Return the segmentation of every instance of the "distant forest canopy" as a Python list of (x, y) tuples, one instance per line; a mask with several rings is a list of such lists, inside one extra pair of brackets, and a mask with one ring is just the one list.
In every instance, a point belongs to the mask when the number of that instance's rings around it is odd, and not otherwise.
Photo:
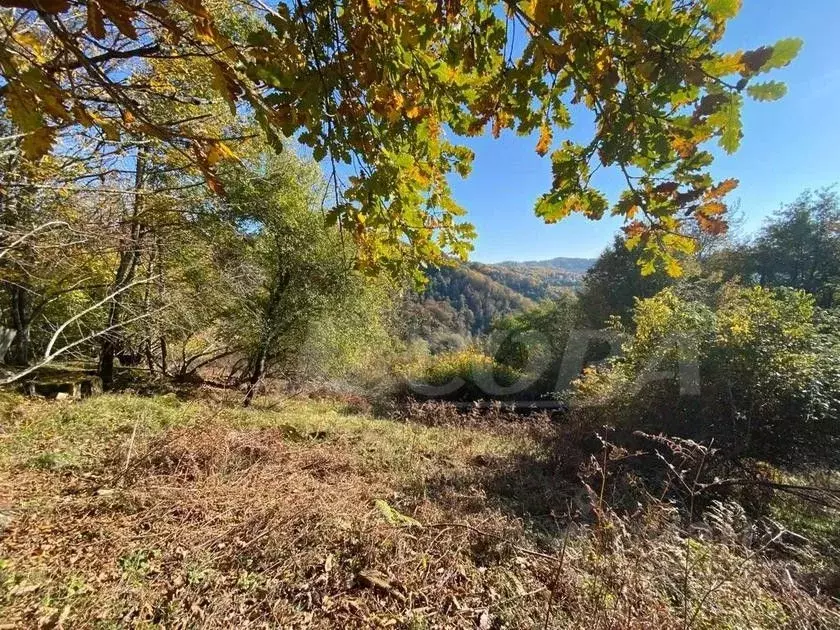
[(472, 262), (430, 269), (427, 273), (428, 284), (420, 292), (410, 295), (405, 306), (409, 323), (409, 334), (426, 339), (434, 350), (447, 350), (487, 333), (498, 318), (533, 308), (541, 301), (557, 299), (562, 294), (569, 294), (580, 287), (585, 272), (594, 264), (596, 259), (576, 258), (555, 258), (543, 261), (507, 262), (492, 264)]
[(537, 268), (556, 269), (562, 272), (583, 274), (591, 267), (595, 259), (593, 258), (567, 257), (555, 257), (555, 258), (544, 260), (522, 261), (504, 261), (497, 264), (498, 266), (520, 268)]

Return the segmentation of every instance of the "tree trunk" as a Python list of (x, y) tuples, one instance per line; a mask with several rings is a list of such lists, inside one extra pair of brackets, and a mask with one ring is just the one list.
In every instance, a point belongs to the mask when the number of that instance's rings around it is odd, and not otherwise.
[(260, 346), (256, 359), (255, 359), (249, 380), (249, 385), (243, 403), (243, 407), (249, 407), (253, 399), (257, 388), (265, 373), (267, 354), (267, 342), (263, 342)]
[(277, 338), (277, 325), (276, 318), (283, 294), (290, 281), (288, 274), (284, 268), (282, 260), (278, 258), (276, 272), (272, 282), (271, 290), (263, 311), (263, 333), (257, 350), (257, 354), (253, 362), (251, 375), (243, 406), (247, 407), (251, 404), (255, 391), (265, 374), (269, 352)]
[[(154, 375), (156, 371), (153, 352), (152, 340), (154, 336), (154, 323), (148, 319), (146, 321), (146, 338), (143, 344), (148, 369), (151, 375)], [(152, 248), (148, 259), (146, 277), (151, 279), (157, 255), (157, 238), (153, 240), (155, 244)], [(145, 312), (149, 312), (151, 307), (151, 296), (152, 288), (151, 283), (147, 283), (145, 288), (143, 302), (143, 308)]]
[[(30, 333), (33, 316), (33, 292), (24, 278), (15, 278), (9, 263), (4, 260), (0, 274), (0, 278), (14, 277), (13, 281), (3, 280), (9, 296), (11, 316), (11, 328), (16, 332), (7, 353), (8, 363), (24, 366), (28, 365), (30, 360)], [(22, 184), (28, 183), (21, 165), (19, 143), (15, 149), (8, 152), (8, 159), (1, 167), (5, 184), (15, 183), (17, 186), (0, 186), (0, 223), (11, 228), (18, 228), (26, 231), (33, 227), (29, 199), (32, 189)], [(28, 244), (23, 244), (17, 255), (32, 263), (33, 253)], [(12, 132), (5, 122), (0, 121), (0, 133), (6, 134)]]
[(160, 362), (161, 370), (164, 376), (168, 376), (168, 372), (167, 345), (166, 336), (162, 336), (159, 338), (160, 348)]
[(16, 333), (12, 346), (10, 357), (12, 363), (22, 366), (28, 366), (30, 357), (31, 323), (31, 308), (32, 300), (29, 292), (25, 287), (15, 286), (10, 291), (12, 319)]
[[(128, 223), (128, 237), (121, 250), (119, 263), (111, 291), (118, 291), (132, 282), (140, 259), (140, 242), (142, 234), (142, 225), (139, 219), (142, 201), (141, 191), (144, 183), (145, 160), (144, 151), (141, 147), (137, 152), (135, 175), (134, 198)], [(99, 373), (104, 388), (108, 389), (113, 385), (114, 375), (115, 356), (122, 344), (122, 330), (113, 330), (103, 336), (100, 349)], [(110, 304), (106, 328), (119, 327), (122, 317), (122, 300), (124, 295), (114, 297)]]
[(152, 345), (151, 338), (148, 338), (144, 344), (144, 348), (147, 365), (148, 370), (153, 377), (156, 372), (156, 369), (152, 349)]
[(16, 330), (0, 326), (0, 364), (6, 363), (6, 355), (16, 335)]

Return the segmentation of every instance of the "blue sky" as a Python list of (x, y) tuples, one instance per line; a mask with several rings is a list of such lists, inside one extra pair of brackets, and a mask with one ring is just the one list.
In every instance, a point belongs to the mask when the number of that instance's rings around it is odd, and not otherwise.
[[(739, 203), (745, 219), (743, 229), (751, 233), (760, 227), (764, 218), (806, 189), (824, 187), (840, 180), (840, 0), (744, 0), (741, 14), (731, 22), (722, 46), (727, 50), (754, 48), (790, 36), (801, 37), (806, 44), (790, 67), (776, 72), (772, 78), (788, 83), (788, 95), (774, 103), (746, 102), (743, 117), (745, 136), (739, 151), (732, 156), (720, 155), (712, 169), (717, 178), (737, 177), (741, 184), (728, 200)], [(497, 140), (485, 136), (467, 142), (477, 152), (472, 173), (466, 180), (452, 179), (455, 197), (468, 211), (468, 219), (476, 225), (479, 234), (471, 259), (487, 262), (542, 259), (563, 256), (595, 257), (609, 243), (622, 221), (609, 217), (595, 223), (577, 215), (554, 225), (547, 225), (533, 215), (534, 201), (550, 186), (550, 160), (535, 155), (536, 138), (521, 138), (509, 131)], [(607, 172), (597, 182), (613, 201), (621, 190), (622, 180)], [(571, 132), (578, 138), (587, 132), (585, 127)]]

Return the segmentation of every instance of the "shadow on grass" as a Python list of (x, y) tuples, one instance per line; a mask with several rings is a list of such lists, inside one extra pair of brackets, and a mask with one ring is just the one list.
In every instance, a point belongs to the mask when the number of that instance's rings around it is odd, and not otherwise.
[(576, 475), (575, 468), (560, 461), (551, 449), (552, 442), (547, 441), (537, 452), (517, 453), (505, 456), (478, 455), (473, 457), (468, 468), (442, 469), (420, 482), (414, 482), (401, 490), (408, 496), (417, 501), (430, 500), (448, 512), (453, 520), (467, 520), (472, 515), (494, 511), (522, 522), (537, 541), (542, 535), (557, 535), (559, 525), (568, 521), (571, 515), (577, 512), (582, 494), (582, 487)]

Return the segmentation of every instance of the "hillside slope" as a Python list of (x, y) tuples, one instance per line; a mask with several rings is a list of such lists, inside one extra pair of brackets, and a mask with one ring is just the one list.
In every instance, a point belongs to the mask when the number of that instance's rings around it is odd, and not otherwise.
[(534, 306), (539, 301), (555, 298), (563, 292), (572, 291), (579, 286), (586, 269), (594, 263), (592, 259), (557, 258), (547, 261), (513, 262), (490, 264), (474, 262), (433, 269), (427, 271), (428, 285), (406, 308), (412, 334), (430, 341), (436, 347), (437, 340), (454, 336), (466, 338), (482, 335), (488, 331), (494, 319), (515, 313)]

